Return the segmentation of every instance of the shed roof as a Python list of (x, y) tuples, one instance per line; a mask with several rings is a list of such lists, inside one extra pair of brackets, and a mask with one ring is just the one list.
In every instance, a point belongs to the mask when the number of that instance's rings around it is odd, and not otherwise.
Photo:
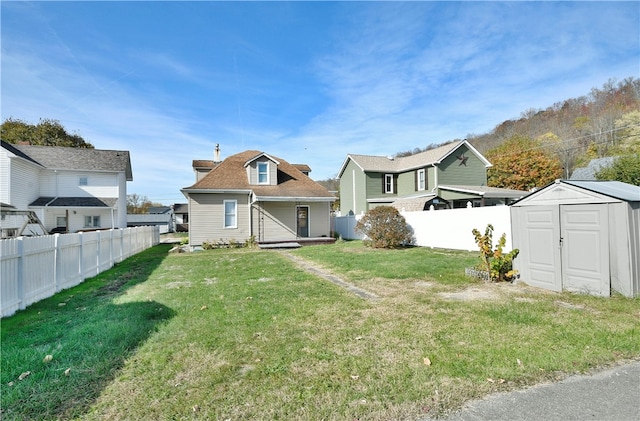
[(640, 202), (640, 186), (636, 186), (618, 181), (589, 181), (567, 180), (562, 180), (562, 182), (594, 192), (606, 195), (611, 197), (630, 202)]
[(618, 181), (558, 180), (514, 202), (511, 206), (518, 206), (528, 204), (541, 204), (546, 201), (548, 204), (567, 203), (605, 203), (617, 201), (636, 202), (640, 202), (640, 187)]

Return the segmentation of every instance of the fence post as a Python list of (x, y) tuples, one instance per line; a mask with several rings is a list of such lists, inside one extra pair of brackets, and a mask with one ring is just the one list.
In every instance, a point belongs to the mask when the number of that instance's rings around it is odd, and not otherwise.
[(24, 290), (24, 261), (25, 263), (24, 255), (24, 250), (23, 243), (24, 237), (19, 237), (16, 239), (17, 243), (18, 264), (17, 273), (17, 293), (19, 301), (19, 309), (25, 309)]
[(84, 273), (84, 261), (83, 232), (79, 232), (79, 266), (81, 282), (85, 280)]
[(102, 235), (103, 231), (98, 230), (97, 232), (96, 259), (96, 274), (100, 274), (101, 262), (101, 249)]
[(54, 279), (55, 291), (58, 292), (60, 291), (60, 287), (59, 283), (60, 283), (58, 275), (57, 266), (58, 268), (58, 261), (60, 253), (59, 252), (59, 245), (58, 241), (59, 237), (60, 234), (55, 233), (57, 234), (54, 234), (54, 262), (53, 273)]

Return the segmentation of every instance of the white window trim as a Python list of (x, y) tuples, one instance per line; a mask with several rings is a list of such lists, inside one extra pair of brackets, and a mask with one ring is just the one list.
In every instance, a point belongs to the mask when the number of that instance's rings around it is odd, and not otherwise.
[[(99, 228), (101, 227), (100, 216), (98, 215), (85, 215), (84, 220), (84, 228)], [(88, 226), (87, 223), (87, 218), (90, 218), (90, 223)]]
[[(224, 200), (223, 203), (223, 229), (236, 229), (238, 226), (238, 211), (237, 200)], [(234, 205), (234, 225), (230, 225), (228, 227), (226, 223), (227, 215), (227, 203), (233, 203)]]
[(385, 193), (388, 194), (394, 194), (394, 187), (393, 178), (394, 180), (393, 174), (385, 174)]
[[(418, 191), (422, 191), (426, 190), (426, 170), (424, 169), (419, 169), (417, 174), (418, 180)], [(422, 175), (422, 180), (421, 178)]]
[[(257, 176), (257, 180), (258, 184), (266, 185), (270, 184), (270, 173), (269, 162), (258, 162), (256, 165)], [(261, 164), (266, 166), (266, 181), (262, 182), (260, 180), (260, 168)]]

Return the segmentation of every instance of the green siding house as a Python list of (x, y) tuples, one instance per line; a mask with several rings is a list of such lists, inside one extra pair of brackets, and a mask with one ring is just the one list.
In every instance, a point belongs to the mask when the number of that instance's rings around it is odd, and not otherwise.
[(390, 157), (348, 154), (338, 174), (340, 181), (340, 211), (342, 215), (364, 213), (377, 206), (390, 205), (402, 211), (411, 211), (450, 208), (506, 204), (523, 196), (528, 192), (487, 187), (487, 170), (492, 164), (469, 143), (464, 140), (451, 143), (407, 157)]

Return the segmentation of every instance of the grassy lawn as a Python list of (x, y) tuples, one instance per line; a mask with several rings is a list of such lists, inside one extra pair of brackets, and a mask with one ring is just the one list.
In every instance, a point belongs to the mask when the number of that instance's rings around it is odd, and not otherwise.
[[(471, 398), (545, 381), (623, 360), (640, 358), (640, 300), (615, 296), (609, 299), (542, 291), (519, 284), (486, 284), (464, 277), (464, 267), (476, 264), (476, 253), (412, 248), (401, 250), (373, 250), (364, 248), (361, 242), (342, 242), (329, 246), (309, 246), (290, 252), (320, 264), (349, 282), (378, 296), (378, 300), (365, 300), (329, 282), (305, 272), (277, 251), (239, 250), (211, 250), (198, 253), (166, 255), (170, 246), (160, 245), (142, 253), (74, 289), (66, 291), (2, 321), (2, 363), (1, 384), (3, 419), (250, 419), (369, 420), (408, 419), (443, 414)], [(21, 373), (32, 373), (19, 381)]]

